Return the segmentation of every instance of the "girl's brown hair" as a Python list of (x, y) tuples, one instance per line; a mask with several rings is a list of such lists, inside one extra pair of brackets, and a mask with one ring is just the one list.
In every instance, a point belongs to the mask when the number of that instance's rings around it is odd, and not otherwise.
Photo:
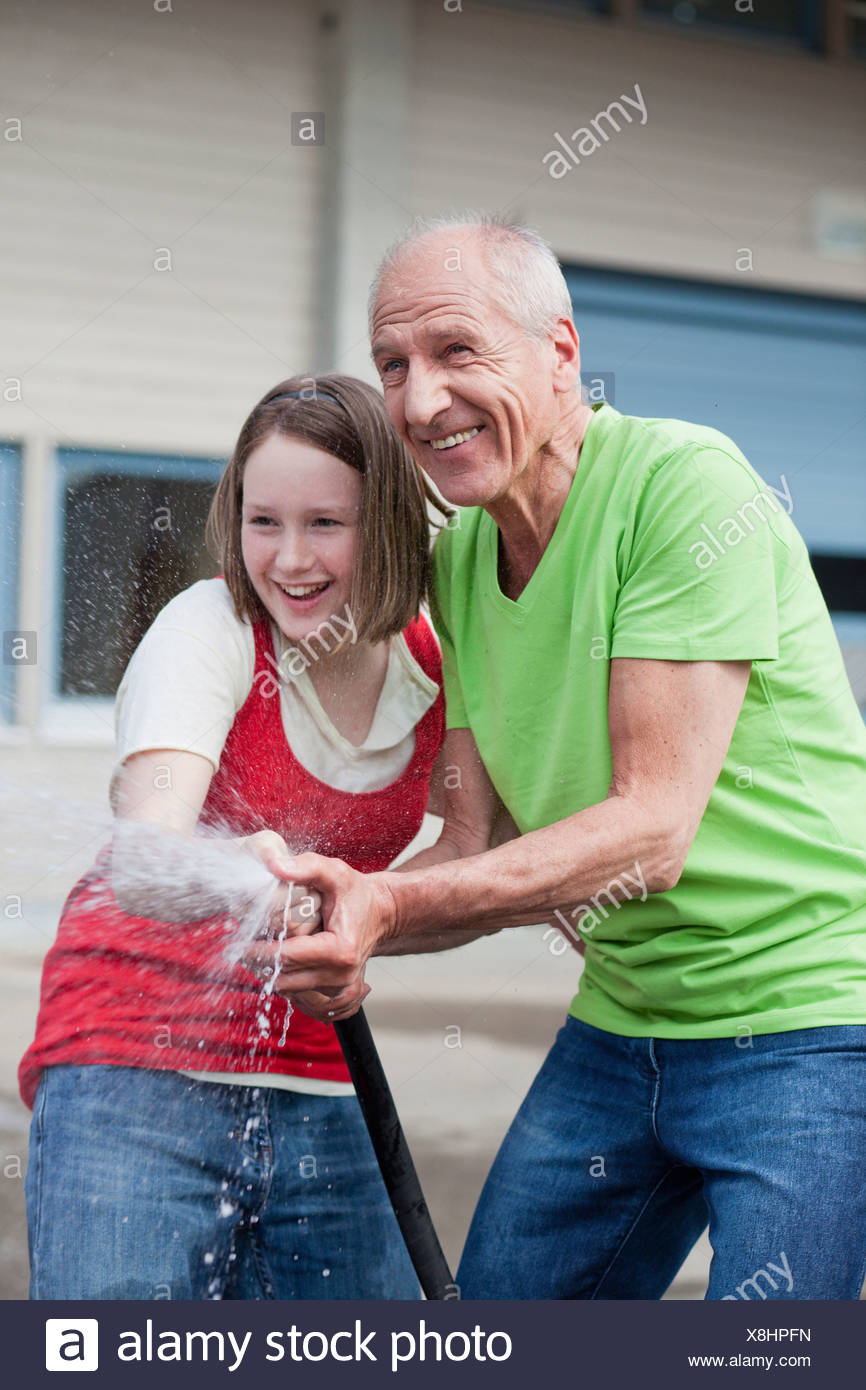
[(206, 528), (207, 546), (220, 563), (238, 618), (255, 622), (269, 617), (250, 581), (242, 558), (241, 537), (243, 483), (246, 461), (253, 450), (274, 434), (306, 442), (333, 455), (362, 474), (358, 551), (354, 568), (350, 605), (358, 641), (379, 642), (399, 632), (416, 616), (427, 592), (430, 569), (430, 524), (427, 502), (445, 519), (453, 514), (434, 493), (421, 470), (392, 428), (380, 393), (360, 379), (336, 374), (290, 378), (268, 391), (246, 419), (212, 502)]

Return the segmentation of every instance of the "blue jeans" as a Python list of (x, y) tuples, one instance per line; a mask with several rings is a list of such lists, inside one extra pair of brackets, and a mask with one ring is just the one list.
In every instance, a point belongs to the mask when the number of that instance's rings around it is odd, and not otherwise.
[(45, 1070), (35, 1100), (26, 1184), (31, 1270), (31, 1299), (416, 1299), (420, 1295), (355, 1097), (323, 1097), (265, 1087), (193, 1081), (177, 1073), (124, 1067), (63, 1065)]
[(660, 1299), (708, 1222), (713, 1254), (707, 1299), (858, 1299), (866, 1270), (866, 1025), (822, 1027), (736, 1039), (670, 1040), (625, 1037), (595, 1029), (569, 1016), (511, 1126), (481, 1194), (457, 1277), (463, 1299)]

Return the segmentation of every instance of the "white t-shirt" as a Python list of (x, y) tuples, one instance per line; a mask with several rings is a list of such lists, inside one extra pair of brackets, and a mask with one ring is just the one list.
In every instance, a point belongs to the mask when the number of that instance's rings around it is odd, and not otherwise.
[[(112, 773), (109, 795), (114, 808), (117, 780), (123, 761), (135, 753), (163, 747), (206, 756), (216, 771), (228, 733), (252, 686), (255, 664), (253, 626), (236, 618), (228, 589), (222, 579), (201, 580), (172, 599), (161, 611), (135, 650), (118, 689), (115, 707), (115, 727), (118, 758)], [(352, 745), (336, 728), (320, 703), (306, 669), (297, 675), (297, 658), (288, 666), (293, 649), (273, 622), (269, 623), (276, 657), (282, 725), (293, 754), (313, 776), (336, 789), (357, 794), (377, 790), (397, 780), (414, 754), (416, 725), (438, 696), (439, 688), (413, 657), (402, 634), (391, 638), (387, 672), (369, 733), (361, 745)], [(183, 1072), (194, 1079), (242, 1084), (264, 1084), (315, 1094), (338, 1095), (354, 1093), (351, 1084), (266, 1073)]]

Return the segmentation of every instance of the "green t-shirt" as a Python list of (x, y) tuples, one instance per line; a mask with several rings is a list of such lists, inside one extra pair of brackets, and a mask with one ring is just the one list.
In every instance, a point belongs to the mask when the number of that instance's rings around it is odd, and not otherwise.
[(612, 770), (608, 722), (609, 659), (752, 660), (751, 677), (727, 756), (676, 888), (646, 897), (638, 864), (624, 883), (631, 896), (618, 907), (602, 884), (584, 904), (561, 903), (562, 918), (586, 939), (585, 968), (570, 1013), (592, 1026), (628, 1036), (730, 1037), (833, 1024), (866, 1023), (866, 729), (853, 698), (831, 622), (798, 532), (789, 517), (790, 495), (783, 477), (776, 492), (764, 484), (734, 444), (718, 431), (678, 421), (627, 417), (605, 404), (595, 409), (563, 511), (540, 563), (517, 602), (503, 596), (497, 580), (498, 528), (482, 508), (463, 508), (435, 545), (433, 613), (443, 648), (448, 727), (470, 727), (491, 780), (522, 833), (545, 827), (606, 798)]

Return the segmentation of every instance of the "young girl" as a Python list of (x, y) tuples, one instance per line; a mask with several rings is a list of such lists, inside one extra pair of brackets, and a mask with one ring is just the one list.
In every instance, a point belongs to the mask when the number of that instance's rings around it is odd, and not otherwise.
[(307, 1017), (267, 990), (236, 948), (239, 921), (261, 900), (262, 864), (272, 872), (264, 923), (274, 932), (314, 929), (318, 902), (284, 872), (289, 850), (315, 849), (368, 872), (384, 869), (421, 826), (444, 726), (438, 647), (419, 609), (428, 578), (430, 492), (420, 471), (392, 432), (378, 393), (352, 377), (287, 380), (268, 393), (248, 417), (213, 501), (209, 524), (224, 574), (195, 584), (168, 603), (141, 641), (118, 689), (116, 716), (118, 755), (110, 790), (116, 834), (66, 900), (55, 944), (46, 957), (35, 1040), (20, 1065), (21, 1095), (34, 1110), (26, 1185), (33, 1299), (416, 1298), (417, 1288), (332, 1027)]

